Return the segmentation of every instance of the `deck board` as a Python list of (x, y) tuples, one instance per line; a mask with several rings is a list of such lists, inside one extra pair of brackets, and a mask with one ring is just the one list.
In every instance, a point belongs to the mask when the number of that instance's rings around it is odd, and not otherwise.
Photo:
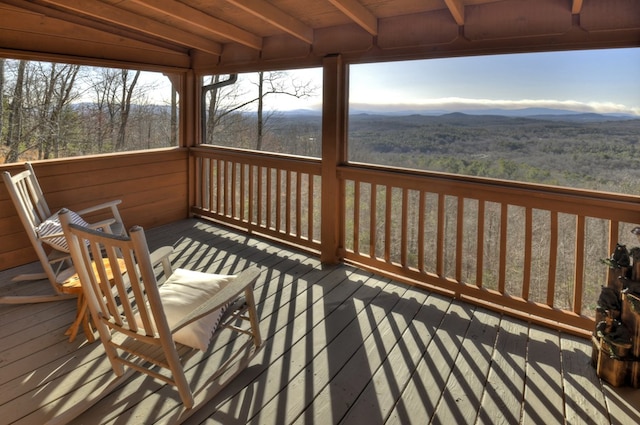
[(380, 424), (386, 421), (407, 385), (421, 360), (436, 330), (430, 323), (439, 323), (452, 300), (431, 293), (422, 304), (402, 336), (391, 349), (386, 351), (389, 353), (385, 361), (372, 377), (341, 421), (342, 424), (364, 423), (371, 424)]
[(470, 324), (470, 319), (475, 307), (457, 301), (449, 304), (448, 308), (434, 335), (430, 341), (428, 347), (401, 396), (390, 415), (386, 423), (394, 424), (423, 423), (433, 417), (435, 411), (454, 366), (455, 360), (462, 342), (462, 338)]
[(607, 423), (609, 419), (605, 399), (600, 381), (597, 377), (594, 369), (589, 362), (585, 362), (584, 358), (591, 355), (591, 344), (584, 344), (582, 340), (576, 337), (568, 336), (561, 339), (561, 353), (563, 360), (563, 380), (565, 395), (565, 413), (568, 423)]
[[(416, 288), (346, 265), (323, 266), (317, 258), (287, 247), (200, 220), (186, 220), (146, 232), (151, 247), (174, 246), (173, 266), (219, 273), (235, 273), (254, 263), (264, 269), (255, 291), (265, 346), (244, 370), (208, 404), (183, 422), (190, 425), (215, 424), (356, 424), (457, 423), (461, 424), (500, 423), (574, 423), (617, 424), (640, 423), (640, 389), (612, 387), (598, 379), (590, 362), (591, 342)], [(0, 305), (0, 416), (6, 424), (37, 424), (59, 412), (84, 403), (89, 395), (113, 380), (113, 375), (99, 343), (88, 344), (82, 334), (70, 344), (64, 333), (75, 315), (75, 300), (30, 305)], [(181, 409), (176, 391), (147, 377), (136, 375), (75, 419), (70, 424), (162, 423)], [(222, 334), (207, 353), (199, 354), (189, 361), (189, 374), (204, 379), (221, 360), (225, 351), (239, 340)], [(47, 292), (46, 282), (18, 283), (8, 281), (18, 270), (0, 271), (0, 293)]]
[[(325, 381), (322, 389), (315, 397), (312, 402), (313, 406), (307, 409), (300, 415), (295, 423), (321, 423), (324, 419), (336, 424), (349, 411), (353, 409), (353, 405), (349, 402), (341, 403), (332, 402), (336, 397), (341, 400), (356, 400), (379, 370), (386, 363), (394, 348), (400, 342), (428, 296), (425, 292), (410, 289), (405, 292), (396, 294), (402, 297), (394, 304), (393, 309), (382, 317), (376, 329), (372, 329), (363, 343), (344, 365), (343, 369), (329, 380)], [(372, 424), (381, 421), (375, 417), (360, 418), (359, 422), (347, 419), (347, 423), (363, 423)], [(384, 390), (379, 394), (393, 396), (392, 392)], [(376, 412), (380, 409), (372, 409), (366, 406), (366, 412)], [(365, 310), (368, 316), (376, 313)], [(381, 305), (375, 304), (375, 308), (379, 309)], [(392, 381), (386, 380), (386, 387)], [(368, 322), (370, 317), (363, 317)]]
[(535, 425), (540, 424), (562, 423), (564, 419), (562, 391), (561, 357), (559, 351), (553, 348), (560, 346), (560, 336), (558, 332), (553, 330), (532, 326), (529, 330), (529, 339), (526, 369), (526, 383), (524, 397), (523, 424)]
[(480, 407), (487, 378), (491, 364), (491, 360), (500, 321), (500, 314), (489, 311), (476, 310), (471, 318), (471, 322), (455, 362), (455, 368), (450, 376), (445, 390), (434, 415), (434, 422), (445, 424), (471, 424), (475, 423)]
[[(521, 408), (523, 400), (525, 373), (525, 365), (528, 333), (526, 324), (519, 321), (502, 318), (492, 358), (491, 366), (485, 387), (480, 410), (478, 414), (478, 424), (509, 424), (518, 423), (521, 418)], [(496, 416), (497, 411), (500, 415)]]

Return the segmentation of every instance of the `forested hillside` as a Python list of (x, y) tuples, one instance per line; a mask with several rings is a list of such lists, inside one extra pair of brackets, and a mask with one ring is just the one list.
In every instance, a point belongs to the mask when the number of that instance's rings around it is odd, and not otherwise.
[[(636, 194), (640, 194), (640, 119), (633, 119), (592, 114), (531, 117), (513, 117), (493, 115), (474, 115), (453, 113), (438, 116), (416, 115), (400, 116), (365, 114), (351, 115), (349, 121), (349, 159), (353, 161), (505, 179)], [(293, 128), (304, 129), (302, 139), (318, 140), (316, 148), (311, 154), (319, 156), (320, 117), (291, 114), (274, 117), (270, 127), (273, 138), (287, 137)]]
[(360, 115), (350, 117), (350, 160), (371, 162), (429, 170), (567, 186), (638, 193), (640, 174), (640, 119), (612, 121), (582, 122), (560, 117), (554, 119), (516, 118), (500, 116), (480, 116), (455, 113), (435, 117), (414, 115), (401, 117)]

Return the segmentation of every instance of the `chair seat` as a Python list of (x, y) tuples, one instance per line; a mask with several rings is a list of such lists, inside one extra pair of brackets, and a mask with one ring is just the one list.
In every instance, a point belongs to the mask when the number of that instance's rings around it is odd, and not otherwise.
[[(60, 289), (61, 292), (67, 294), (79, 294), (82, 292), (82, 288), (79, 276), (73, 267), (72, 267), (57, 275), (61, 278)], [(111, 282), (113, 279), (113, 273), (111, 268), (111, 264), (107, 258), (102, 259), (108, 278)], [(126, 271), (126, 265), (123, 259), (118, 259), (118, 266), (121, 271)], [(92, 262), (93, 271), (97, 275), (98, 271), (95, 262)]]

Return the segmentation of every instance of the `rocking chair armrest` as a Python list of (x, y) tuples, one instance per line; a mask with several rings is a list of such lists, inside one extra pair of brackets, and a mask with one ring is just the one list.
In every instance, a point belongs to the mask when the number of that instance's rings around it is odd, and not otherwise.
[[(110, 225), (116, 222), (116, 220), (112, 218), (89, 224), (87, 227), (95, 230), (104, 228), (108, 230)], [(39, 236), (39, 238), (43, 240), (59, 238), (65, 236), (63, 232), (57, 232), (53, 233)]]
[(122, 200), (114, 200), (103, 203), (94, 206), (88, 207), (79, 211), (75, 211), (77, 212), (77, 214), (81, 215), (105, 209), (112, 209), (112, 212), (115, 208), (117, 211), (117, 205), (121, 204)]
[(111, 219), (108, 219), (89, 224), (87, 227), (88, 227), (95, 230), (100, 229), (102, 229), (108, 233), (111, 233), (111, 230), (110, 225), (116, 222), (117, 221), (113, 218), (109, 218)]
[(172, 268), (171, 263), (169, 258), (173, 251), (173, 247), (169, 246), (163, 246), (150, 253), (150, 261), (153, 267), (162, 264), (163, 270), (167, 279), (172, 273)]
[(261, 272), (258, 267), (253, 266), (244, 270), (233, 280), (208, 300), (203, 303), (177, 323), (171, 330), (173, 334), (185, 326), (221, 308), (234, 300), (243, 292), (253, 285), (254, 285)]

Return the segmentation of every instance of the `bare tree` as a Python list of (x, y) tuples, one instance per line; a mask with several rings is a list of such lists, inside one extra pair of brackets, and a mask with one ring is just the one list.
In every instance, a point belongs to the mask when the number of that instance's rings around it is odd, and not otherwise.
[(65, 156), (72, 156), (132, 149), (143, 149), (177, 144), (177, 97), (175, 93), (166, 106), (154, 104), (150, 101), (151, 95), (157, 89), (159, 82), (152, 79), (146, 81), (142, 79), (140, 71), (115, 69), (82, 67), (75, 65), (1, 59), (0, 64), (0, 140), (3, 156), (7, 162)]
[(117, 151), (124, 149), (125, 145), (127, 120), (128, 121), (131, 110), (131, 103), (134, 90), (137, 82), (140, 75), (140, 71), (135, 71), (133, 78), (130, 80), (130, 71), (122, 69), (121, 72), (121, 83), (120, 114), (120, 124), (116, 146)]
[[(237, 143), (238, 136), (247, 131), (247, 124), (241, 112), (256, 100), (252, 99), (247, 100), (248, 94), (245, 89), (238, 84), (225, 84), (225, 80), (221, 79), (221, 75), (215, 75), (211, 77), (209, 84), (213, 88), (208, 91), (208, 96), (206, 126), (206, 138), (205, 143), (213, 143), (216, 135), (220, 136), (217, 141), (221, 144), (231, 139), (236, 141), (232, 145), (238, 147), (248, 147)], [(228, 137), (232, 135), (236, 137)]]
[(47, 68), (49, 68), (48, 78), (44, 78), (44, 95), (41, 101), (41, 106), (40, 121), (43, 127), (41, 133), (42, 133), (41, 142), (38, 147), (39, 153), (39, 158), (47, 159), (51, 157), (59, 157), (61, 147), (61, 143), (66, 143), (66, 138), (63, 137), (65, 124), (63, 115), (70, 102), (74, 98), (73, 91), (77, 75), (80, 69), (79, 65), (59, 65), (54, 63), (47, 67), (43, 67), (40, 63), (40, 74), (44, 77)]
[(92, 85), (93, 97), (88, 108), (94, 112), (90, 115), (94, 118), (92, 127), (95, 129), (95, 143), (98, 152), (105, 152), (105, 143), (108, 141), (114, 142), (114, 129), (116, 125), (117, 108), (116, 107), (116, 98), (118, 90), (117, 75), (117, 70), (106, 68), (101, 68), (99, 77), (93, 76), (92, 81)]
[(45, 159), (60, 156), (60, 149), (66, 146), (69, 141), (70, 121), (68, 120), (70, 104), (75, 99), (75, 80), (80, 68), (76, 65), (65, 65), (36, 62), (19, 61), (15, 70), (15, 76), (7, 125), (7, 145), (9, 149), (6, 155), (6, 162), (16, 162), (24, 152), (37, 151), (37, 159)]
[[(246, 85), (236, 84), (224, 88), (211, 90), (207, 110), (207, 143), (213, 143), (214, 133), (221, 134), (233, 140), (232, 145), (238, 147), (252, 147), (261, 151), (264, 147), (264, 138), (269, 118), (273, 116), (274, 111), (266, 112), (267, 98), (277, 95), (281, 95), (299, 98), (305, 98), (315, 94), (316, 88), (311, 81), (299, 81), (291, 77), (290, 73), (282, 71), (257, 72), (257, 80), (250, 83), (256, 88), (255, 92), (247, 91)], [(254, 104), (257, 109), (255, 120), (248, 120), (246, 112)], [(219, 82), (220, 76), (212, 76), (211, 84)], [(218, 140), (219, 144), (224, 144), (225, 140)], [(245, 142), (250, 142), (248, 146), (244, 146)], [(250, 136), (251, 140), (244, 136)]]
[(306, 81), (302, 82), (295, 79), (291, 79), (287, 72), (279, 71), (266, 73), (262, 72), (258, 72), (258, 81), (257, 85), (258, 95), (256, 99), (258, 105), (257, 110), (257, 137), (256, 150), (262, 150), (263, 144), (264, 129), (271, 114), (265, 116), (264, 107), (264, 101), (267, 95), (283, 95), (298, 98), (305, 98), (314, 94), (316, 89), (310, 81)]
[(5, 156), (5, 163), (15, 162), (18, 161), (22, 129), (23, 97), (24, 80), (26, 69), (27, 61), (21, 60), (18, 65), (16, 76), (16, 82), (14, 88), (10, 107), (7, 128), (8, 126), (7, 140), (6, 144), (9, 149)]
[(99, 73), (91, 75), (91, 81), (93, 96), (90, 103), (90, 107), (93, 111), (92, 115), (95, 119), (95, 141), (99, 152), (110, 151), (123, 151), (127, 144), (127, 128), (132, 111), (134, 100), (141, 96), (137, 92), (140, 72), (123, 69), (100, 68)]

